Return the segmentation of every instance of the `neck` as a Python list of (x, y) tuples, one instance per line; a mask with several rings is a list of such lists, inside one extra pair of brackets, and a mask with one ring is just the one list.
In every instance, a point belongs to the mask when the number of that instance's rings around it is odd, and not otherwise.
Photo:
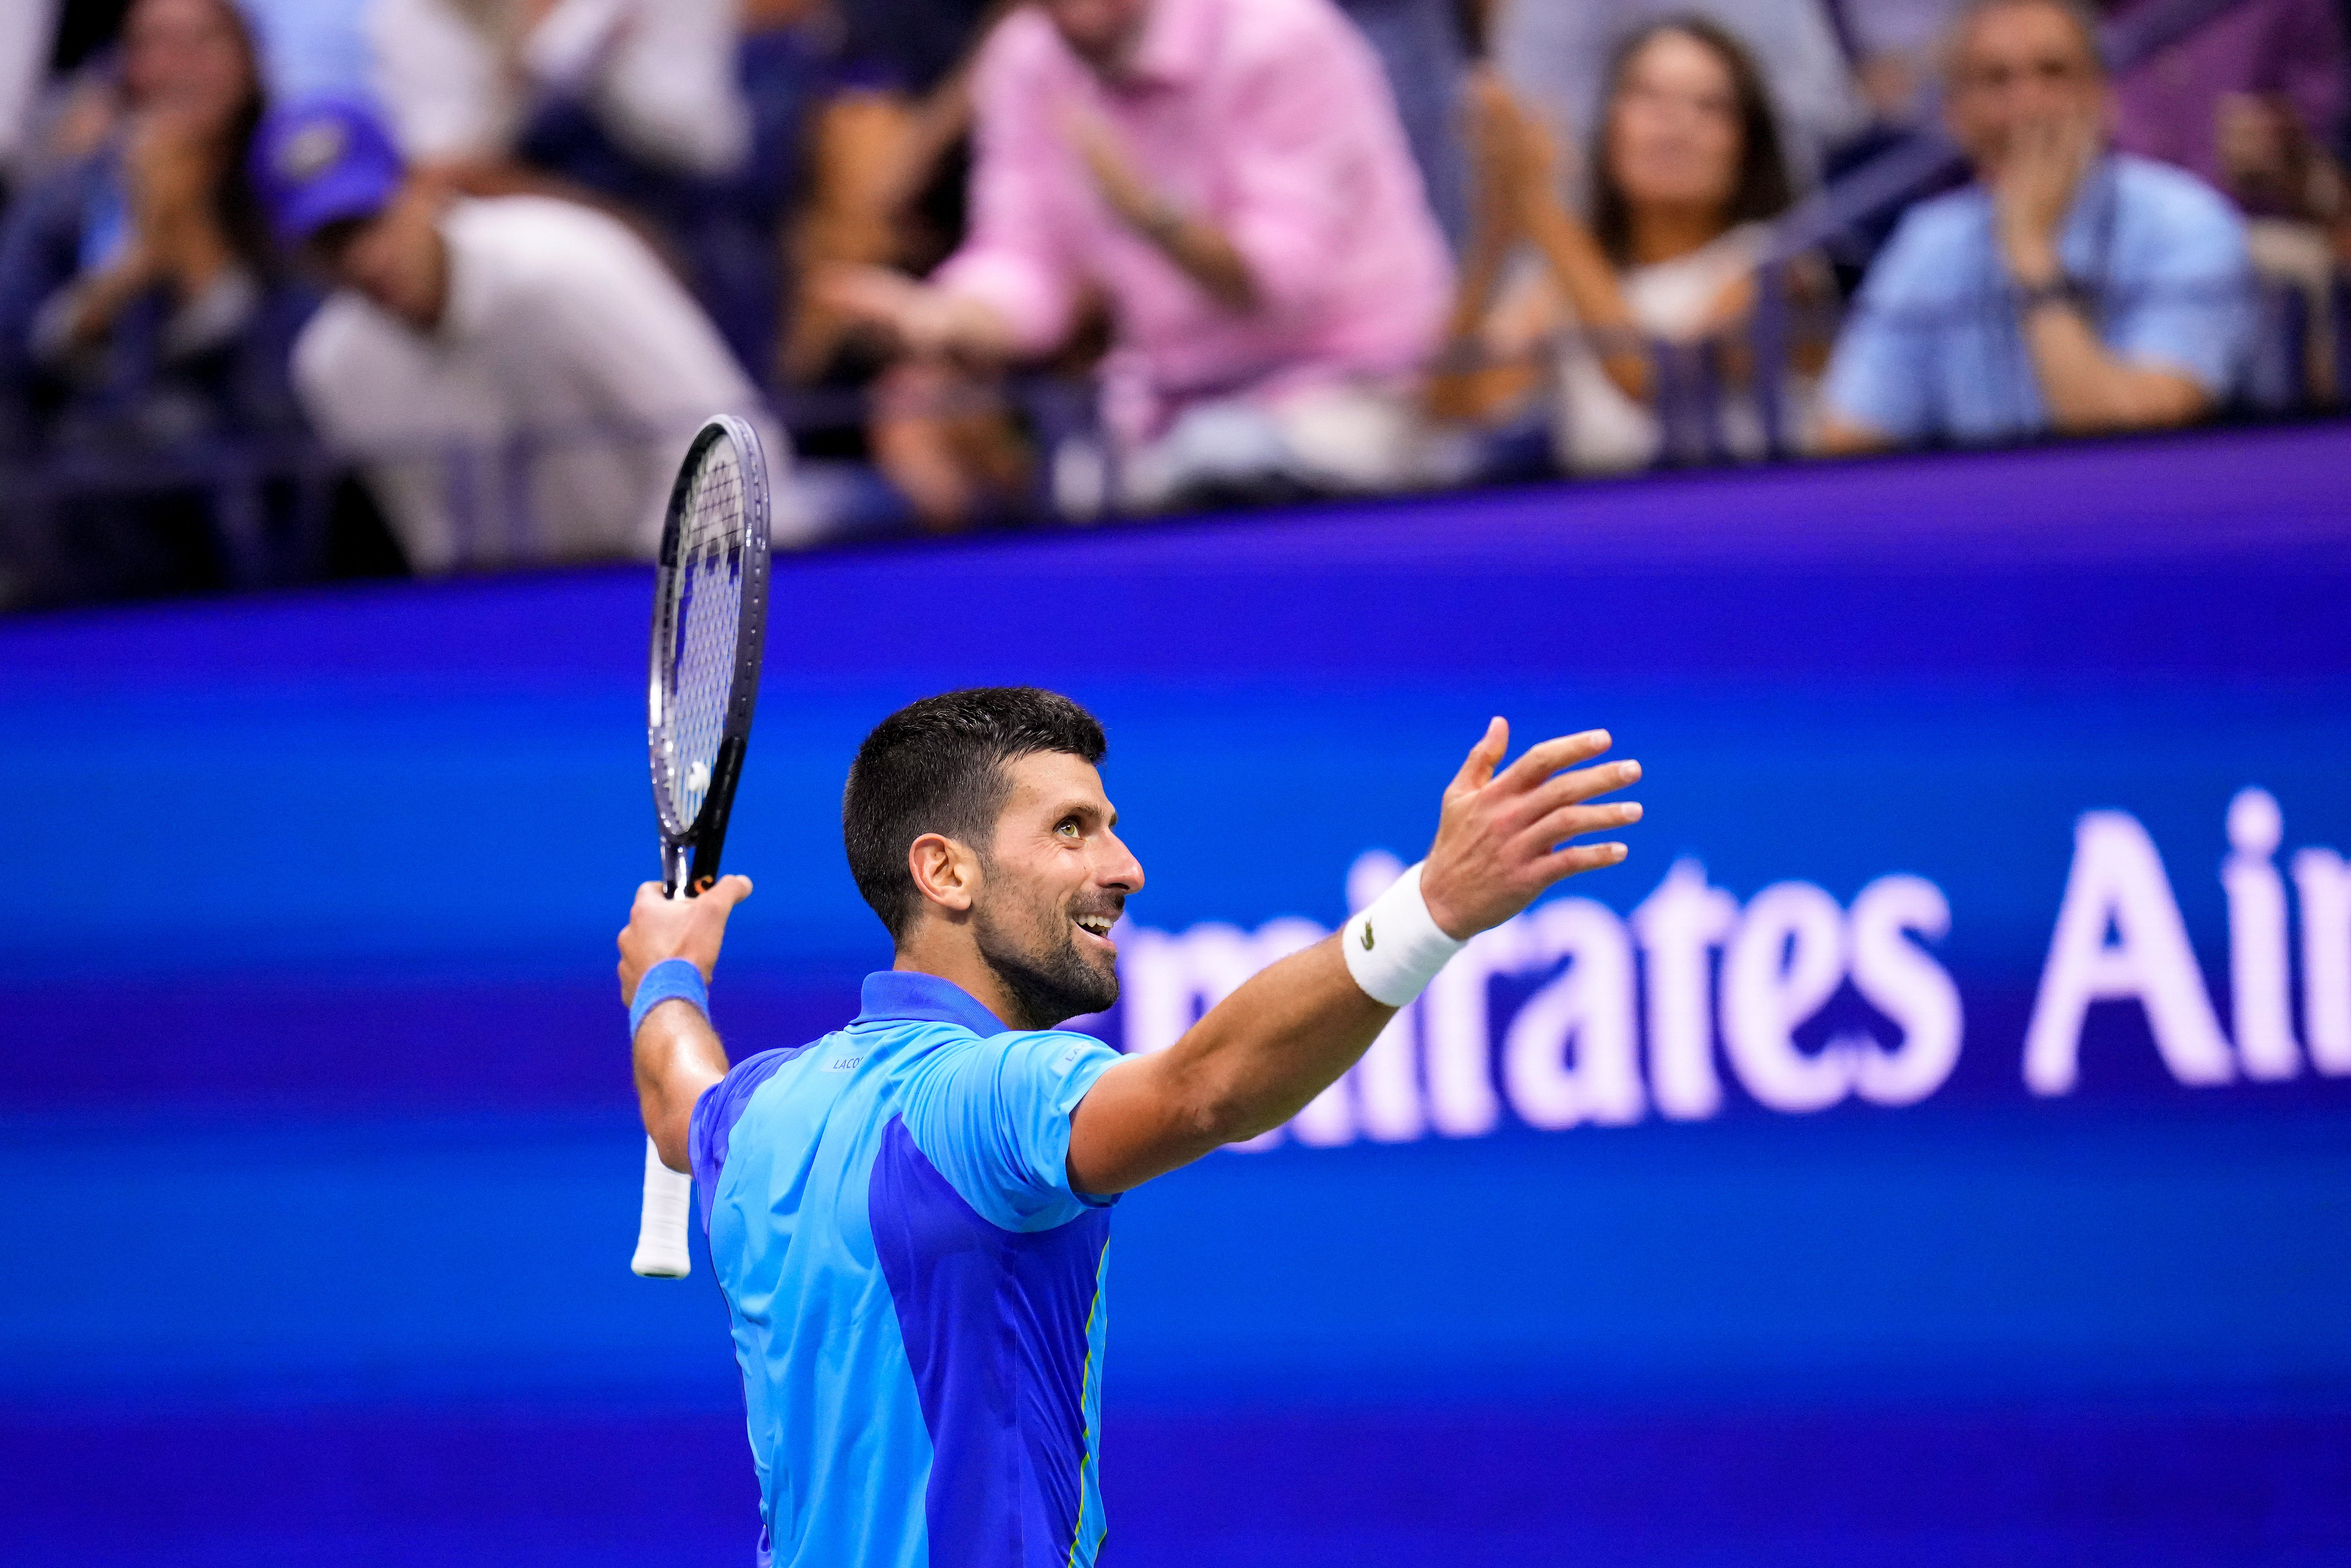
[(1093, 73), (1106, 84), (1115, 86), (1123, 82), (1128, 77), (1147, 29), (1150, 18), (1147, 10), (1117, 36), (1096, 47), (1081, 48), (1064, 36), (1064, 40)]
[(1727, 231), (1720, 209), (1713, 206), (1651, 205), (1635, 209), (1631, 222), (1631, 247), (1633, 263), (1645, 266), (1673, 260), (1704, 247)]
[(925, 920), (901, 939), (893, 958), (893, 970), (932, 975), (958, 986), (1010, 1029), (1031, 1030), (1049, 1026), (1024, 1016), (1021, 1007), (963, 928), (943, 928), (936, 921)]

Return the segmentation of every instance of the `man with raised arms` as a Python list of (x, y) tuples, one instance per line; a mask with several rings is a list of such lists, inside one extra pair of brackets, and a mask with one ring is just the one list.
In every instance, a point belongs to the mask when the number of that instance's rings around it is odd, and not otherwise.
[(1343, 1072), (1468, 938), (1510, 917), (1562, 878), (1623, 860), (1625, 845), (1569, 841), (1640, 820), (1637, 804), (1592, 802), (1639, 779), (1635, 762), (1587, 766), (1611, 744), (1601, 730), (1543, 741), (1504, 768), (1508, 725), (1495, 718), (1446, 790), (1428, 856), (1328, 939), (1278, 962), (1243, 985), (1166, 1051), (1131, 1059), (1056, 1024), (1110, 1007), (1119, 992), (1111, 928), (1144, 882), (1097, 770), (1107, 747), (1100, 724), (1069, 699), (1030, 687), (961, 691), (915, 703), (881, 723), (858, 750), (843, 799), (844, 840), (856, 884), (893, 935), (894, 966), (865, 979), (861, 1013), (840, 1031), (729, 1064), (707, 1018), (707, 990), (729, 913), (752, 885), (732, 875), (697, 900), (666, 900), (656, 883), (641, 887), (619, 946), (643, 1120), (665, 1164), (694, 1174), (713, 1260), (730, 1309), (763, 1504), (761, 1559), (804, 1568), (1034, 1568), (1093, 1563), (1105, 1531), (1096, 1464), (1109, 1211), (1118, 1195), (1230, 1143), (1278, 1127)]

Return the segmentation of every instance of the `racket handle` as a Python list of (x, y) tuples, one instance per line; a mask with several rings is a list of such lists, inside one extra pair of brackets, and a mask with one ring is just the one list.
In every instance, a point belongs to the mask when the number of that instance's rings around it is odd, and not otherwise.
[(635, 1275), (651, 1278), (685, 1278), (691, 1273), (691, 1262), (687, 1230), (691, 1202), (691, 1176), (669, 1170), (662, 1162), (653, 1138), (647, 1136), (640, 1235), (631, 1267)]

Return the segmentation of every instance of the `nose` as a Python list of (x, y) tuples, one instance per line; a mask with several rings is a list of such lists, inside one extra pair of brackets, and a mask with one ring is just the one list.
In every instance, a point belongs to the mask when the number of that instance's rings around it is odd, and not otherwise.
[(1097, 862), (1096, 880), (1099, 886), (1128, 895), (1140, 891), (1144, 883), (1144, 873), (1138, 860), (1114, 831), (1105, 829), (1101, 837), (1102, 859)]

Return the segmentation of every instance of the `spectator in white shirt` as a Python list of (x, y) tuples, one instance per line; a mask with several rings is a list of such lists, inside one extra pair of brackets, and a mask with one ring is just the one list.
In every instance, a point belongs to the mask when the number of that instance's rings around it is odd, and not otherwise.
[(758, 19), (736, 0), (368, 0), (379, 96), (404, 156), (475, 195), (587, 192), (655, 235), (740, 361), (762, 370), (772, 356), (781, 275), (776, 235), (798, 140), (799, 101), (815, 73), (813, 58), (765, 74), (756, 114), (747, 89), (739, 20)]
[[(677, 458), (695, 426), (715, 412), (759, 415), (757, 393), (706, 319), (642, 241), (612, 218), (575, 204), (537, 195), (449, 200), (403, 180), (402, 162), (381, 125), (364, 109), (330, 99), (271, 115), (256, 140), (255, 173), (281, 243), (305, 248), (340, 286), (302, 334), (293, 355), (297, 390), (321, 434), (359, 459), (413, 568), (427, 573), (517, 559), (648, 558), (656, 546), (664, 502)], [(769, 427), (769, 449), (782, 461), (782, 438)]]

